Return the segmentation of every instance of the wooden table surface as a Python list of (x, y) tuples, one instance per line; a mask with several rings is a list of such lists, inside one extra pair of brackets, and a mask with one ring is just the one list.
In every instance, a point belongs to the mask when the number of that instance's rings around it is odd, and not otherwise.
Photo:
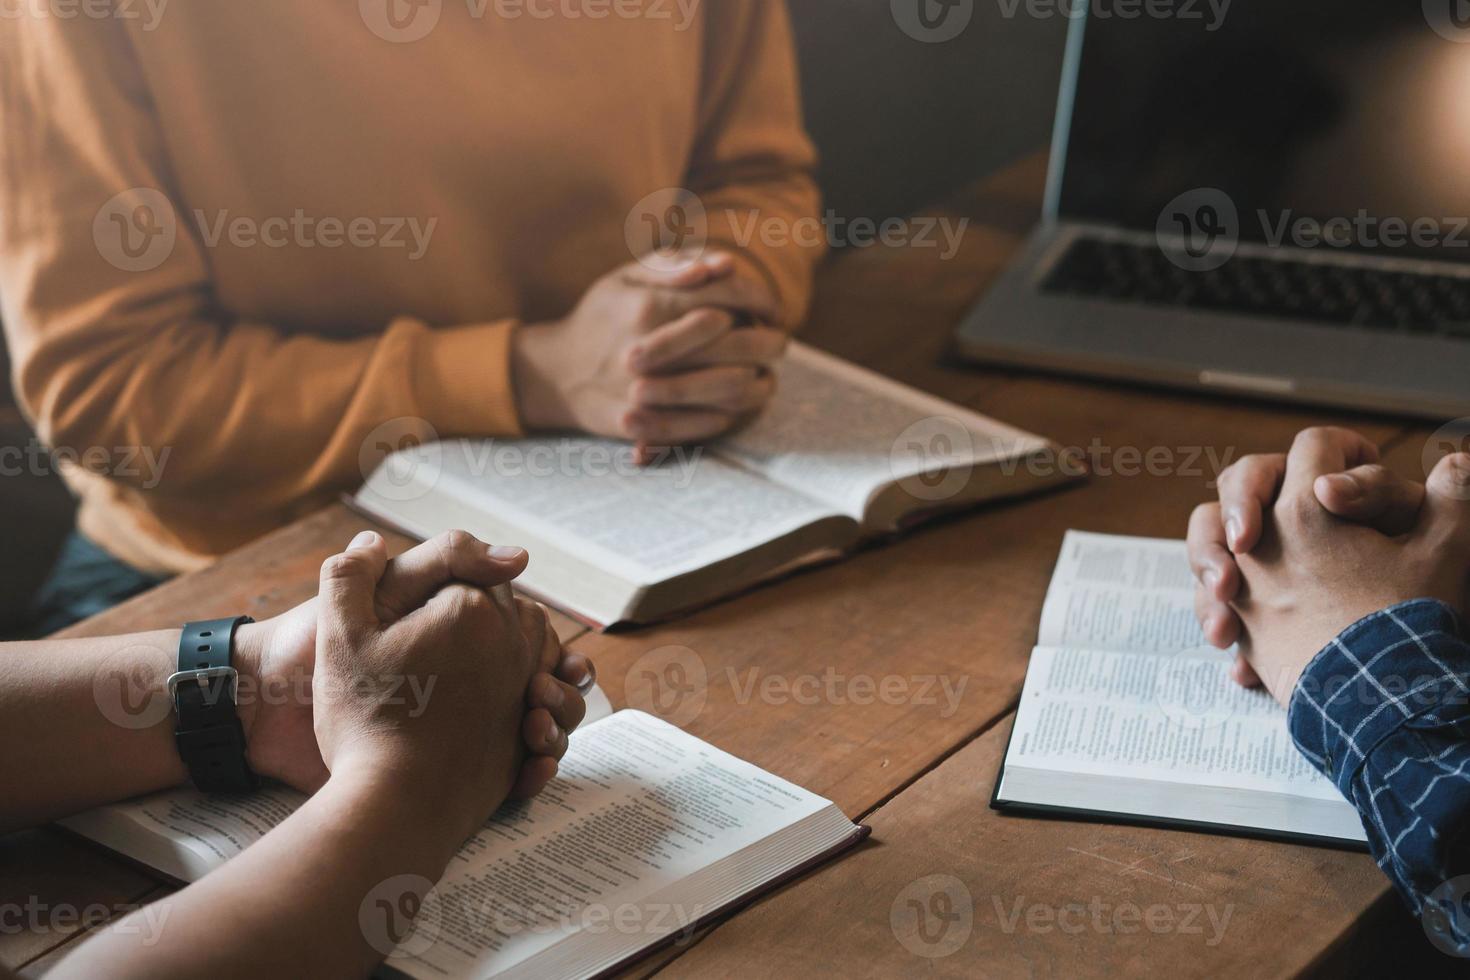
[[(706, 740), (832, 799), (875, 832), (868, 844), (637, 969), (675, 977), (833, 972), (849, 975), (1079, 976), (1143, 972), (1164, 976), (1293, 976), (1339, 963), (1396, 901), (1367, 856), (1319, 848), (1100, 824), (1000, 816), (987, 806), (1036, 632), (1044, 592), (1067, 528), (1178, 538), (1221, 464), (1246, 453), (1280, 449), (1303, 426), (1351, 424), (1379, 442), (1396, 468), (1420, 476), (1420, 451), (1432, 427), (1335, 412), (958, 366), (947, 359), (951, 328), (1013, 254), (1037, 215), (1044, 167), (1033, 157), (995, 175), (937, 214), (973, 221), (956, 256), (920, 248), (855, 250), (828, 263), (805, 340), (906, 382), (1083, 451), (1096, 470), (1087, 483), (1017, 504), (989, 507), (659, 627), (612, 635), (589, 634), (566, 618), (558, 623), (565, 640), (593, 657), (612, 702), (658, 712)], [(334, 507), (75, 628), (76, 635), (136, 631), (219, 614), (275, 615), (313, 593), (319, 564), (367, 524), (343, 508)], [(48, 829), (0, 837), (0, 907), (109, 908), (162, 895), (167, 885), (130, 865)], [(82, 927), (58, 921), (44, 931), (0, 929), (0, 965), (37, 976), (63, 955)], [(677, 658), (698, 682), (677, 698), (652, 699), (646, 679)], [(914, 908), (953, 913), (907, 926)], [(903, 696), (864, 697), (868, 679)], [(809, 689), (819, 680), (822, 696), (794, 698), (790, 686)], [(1134, 453), (1156, 461), (1144, 474)]]

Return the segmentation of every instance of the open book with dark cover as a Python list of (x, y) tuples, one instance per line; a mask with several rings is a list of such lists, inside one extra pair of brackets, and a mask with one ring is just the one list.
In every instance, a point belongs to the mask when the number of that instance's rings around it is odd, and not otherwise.
[(991, 804), (998, 810), (1027, 811), (1367, 849), (1359, 812), (1296, 749), (1287, 730), (1285, 710), (1266, 692), (1244, 690), (1228, 677), (1234, 652), (1209, 648), (1193, 612), (1193, 582), (1183, 542), (1072, 532), (1067, 533), (1043, 609), (1038, 644), (1033, 650), (1015, 722)]
[[(468, 840), (417, 910), (406, 910), (407, 891), (390, 881), (362, 899), (360, 923), (369, 941), (384, 950), (396, 944), (381, 973), (419, 978), (578, 978), (608, 974), (682, 938), (864, 839), (868, 829), (852, 824), (835, 804), (715, 748), (650, 715), (622, 710), (576, 731), (554, 782), (533, 801), (507, 805)], [(305, 800), (299, 793), (276, 787), (245, 798), (209, 797), (182, 789), (68, 818), (62, 826), (179, 881), (194, 881), (263, 837)]]
[(486, 540), (526, 545), (534, 558), (519, 587), (595, 627), (656, 621), (704, 605), (807, 564), (840, 556), (868, 538), (890, 534), (937, 512), (1027, 493), (1066, 479), (1050, 443), (800, 344), (792, 344), (772, 406), (752, 425), (709, 448), (669, 451), (660, 464), (644, 469), (633, 466), (631, 447), (605, 440), (573, 438), (449, 442), (410, 446), (386, 458), (351, 502), (355, 509), (422, 539), (454, 528), (467, 530)]

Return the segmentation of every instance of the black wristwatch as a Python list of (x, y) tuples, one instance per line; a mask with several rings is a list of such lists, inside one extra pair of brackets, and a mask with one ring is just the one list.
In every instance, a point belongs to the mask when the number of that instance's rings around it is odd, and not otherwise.
[(230, 619), (190, 623), (184, 627), (178, 652), (177, 671), (166, 680), (176, 710), (176, 745), (196, 788), (207, 793), (247, 793), (259, 787), (259, 780), (247, 763), (245, 738), (237, 711), (237, 671), (232, 665), (235, 631), (240, 625), (255, 622), (251, 617), (243, 616)]

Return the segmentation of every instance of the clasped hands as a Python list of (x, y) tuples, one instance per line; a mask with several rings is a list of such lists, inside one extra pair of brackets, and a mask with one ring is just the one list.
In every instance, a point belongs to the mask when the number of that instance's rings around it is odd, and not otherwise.
[(1357, 433), (1337, 428), (1313, 428), (1298, 435), (1288, 454), (1244, 456), (1220, 475), (1218, 501), (1199, 506), (1191, 517), (1188, 536), (1189, 559), (1196, 579), (1196, 614), (1209, 642), (1223, 649), (1240, 644), (1233, 677), (1244, 686), (1264, 685), (1281, 704), (1288, 705), (1300, 677), (1314, 656), (1357, 620), (1407, 600), (1438, 599), (1463, 615), (1470, 576), (1470, 454), (1453, 454), (1440, 461), (1424, 485), (1397, 477), (1380, 464), (1377, 448)]
[(239, 716), (246, 733), (249, 764), (260, 774), (310, 793), (344, 771), (385, 786), (387, 792), (428, 792), (455, 816), (455, 828), (467, 835), (507, 797), (537, 795), (555, 775), (569, 735), (583, 719), (595, 672), (585, 657), (565, 652), (543, 606), (512, 594), (509, 583), (524, 571), (529, 555), (519, 548), (493, 548), (462, 531), (442, 535), (390, 561), (381, 535), (363, 531), (346, 550), (322, 565), (319, 596), (274, 619), (244, 626), (237, 633), (236, 663), (240, 674)]
[(764, 282), (739, 273), (734, 257), (725, 251), (693, 256), (664, 272), (633, 262), (595, 281), (572, 312), (560, 320), (524, 326), (513, 336), (512, 363), (519, 413), (526, 428), (536, 430), (572, 430), (634, 441), (641, 462), (649, 462), (652, 448), (705, 442), (729, 431), (766, 406), (776, 390), (773, 369), (789, 344), (775, 297)]

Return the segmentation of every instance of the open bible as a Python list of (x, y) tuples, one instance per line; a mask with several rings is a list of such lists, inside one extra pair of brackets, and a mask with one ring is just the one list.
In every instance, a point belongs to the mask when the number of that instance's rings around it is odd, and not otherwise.
[(1287, 730), (1286, 713), (1266, 692), (1241, 689), (1228, 676), (1233, 653), (1209, 648), (1193, 614), (1193, 583), (1183, 542), (1068, 532), (1044, 605), (1037, 647), (1033, 650), (1013, 730), (991, 804), (998, 810), (1033, 811), (1366, 848), (1360, 814), (1296, 750)]
[[(622, 710), (575, 732), (557, 778), (534, 800), (506, 805), (466, 842), (437, 886), (412, 901), (390, 881), (363, 898), (359, 922), (368, 941), (388, 955), (383, 973), (425, 978), (589, 977), (615, 970), (665, 945), (689, 939), (694, 930), (860, 841), (867, 835), (832, 803), (648, 715)], [(181, 881), (194, 881), (264, 836), (305, 800), (300, 794), (278, 786), (244, 798), (209, 797), (183, 789), (93, 811), (62, 821), (62, 826)]]
[(708, 448), (666, 450), (654, 466), (636, 467), (632, 447), (606, 440), (566, 438), (428, 443), (401, 447), (379, 465), (350, 504), (375, 519), (423, 539), (451, 529), (465, 529), (486, 540), (525, 545), (534, 557), (517, 586), (595, 627), (656, 621), (719, 599), (808, 563), (835, 558), (870, 537), (889, 534), (938, 511), (1021, 494), (1066, 479), (1050, 443), (797, 343), (780, 369), (778, 394), (766, 412), (748, 427)]

